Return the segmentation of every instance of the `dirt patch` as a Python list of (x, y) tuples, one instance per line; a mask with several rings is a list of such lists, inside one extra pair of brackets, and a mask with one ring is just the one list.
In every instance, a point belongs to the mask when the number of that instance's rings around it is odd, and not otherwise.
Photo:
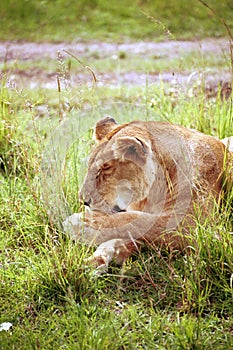
[(146, 42), (126, 43), (122, 44), (101, 42), (91, 43), (61, 43), (57, 44), (53, 43), (43, 43), (21, 42), (0, 42), (0, 62), (12, 60), (34, 60), (48, 57), (56, 60), (57, 52), (65, 49), (74, 52), (76, 55), (81, 56), (87, 53), (98, 53), (102, 56), (116, 54), (120, 52), (124, 52), (138, 55), (155, 54), (162, 57), (170, 56), (170, 58), (179, 57), (184, 52), (197, 51), (208, 52), (220, 52), (228, 49), (229, 44), (227, 39), (207, 39), (209, 40), (197, 41), (171, 41), (155, 43), (153, 42)]
[[(100, 42), (86, 43), (40, 43), (18, 42), (0, 42), (0, 61), (4, 67), (4, 62), (8, 63), (13, 62), (32, 61), (32, 68), (25, 70), (19, 69), (15, 69), (7, 71), (8, 79), (10, 84), (18, 84), (32, 88), (39, 87), (53, 89), (57, 88), (57, 72), (49, 72), (44, 69), (34, 68), (33, 61), (48, 59), (56, 60), (58, 52), (62, 52), (64, 49), (72, 52), (79, 58), (90, 56), (107, 57), (118, 56), (126, 54), (134, 55), (143, 59), (149, 55), (165, 60), (179, 57), (190, 52), (216, 53), (216, 55), (229, 55), (229, 43), (227, 39), (209, 39), (201, 41), (171, 41), (155, 43), (153, 42), (143, 42), (125, 43), (121, 44)], [(226, 73), (223, 69), (219, 68), (218, 71), (213, 72), (199, 73), (192, 72), (183, 74), (179, 72), (170, 71), (154, 74), (139, 73), (135, 71), (121, 72), (117, 74), (111, 73), (96, 73), (99, 85), (104, 85), (111, 86), (157, 84), (162, 81), (173, 84), (177, 83), (187, 87), (191, 84), (196, 83), (204, 79), (207, 86), (209, 85), (212, 90), (216, 88), (219, 83), (223, 85), (227, 83), (231, 80), (230, 72)], [(73, 85), (91, 83), (90, 75), (81, 71), (71, 77), (70, 83)]]

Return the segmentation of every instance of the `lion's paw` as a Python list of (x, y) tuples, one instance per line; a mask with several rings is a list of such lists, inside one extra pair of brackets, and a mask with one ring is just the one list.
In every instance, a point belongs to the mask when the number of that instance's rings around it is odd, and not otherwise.
[(66, 218), (66, 220), (62, 223), (65, 233), (69, 234), (69, 235), (72, 239), (77, 240), (83, 231), (84, 225), (84, 218), (83, 213), (74, 213)]
[(100, 231), (95, 229), (91, 227), (91, 225), (94, 220), (93, 216), (88, 213), (84, 212), (86, 213), (80, 212), (82, 213), (75, 213), (66, 218), (66, 219), (63, 223), (63, 228), (65, 232), (66, 233), (74, 240), (79, 240), (85, 243), (91, 244), (95, 244), (97, 239), (100, 232)]

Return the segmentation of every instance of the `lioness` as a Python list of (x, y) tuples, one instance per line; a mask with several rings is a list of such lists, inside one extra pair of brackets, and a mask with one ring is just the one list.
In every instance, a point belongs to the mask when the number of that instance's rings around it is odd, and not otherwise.
[(80, 192), (80, 200), (84, 202), (85, 212), (73, 214), (64, 221), (64, 227), (74, 239), (81, 239), (89, 244), (99, 245), (91, 259), (99, 266), (107, 266), (113, 258), (120, 264), (134, 252), (138, 250), (139, 246), (142, 242), (157, 244), (165, 244), (174, 249), (184, 249), (190, 242), (187, 238), (187, 234), (195, 224), (195, 217), (204, 218), (221, 196), (225, 161), (230, 154), (222, 142), (212, 137), (184, 127), (164, 122), (152, 122), (135, 121), (121, 125), (117, 124), (113, 118), (108, 117), (96, 123), (95, 132), (95, 137), (98, 144), (91, 153), (88, 166), (88, 170), (83, 187)]

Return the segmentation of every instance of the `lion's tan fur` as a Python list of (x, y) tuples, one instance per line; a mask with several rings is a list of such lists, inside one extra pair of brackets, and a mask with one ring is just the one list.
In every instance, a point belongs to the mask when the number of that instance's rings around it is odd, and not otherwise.
[[(74, 214), (65, 221), (64, 226), (76, 240), (82, 237), (87, 243), (99, 245), (93, 257), (98, 265), (102, 264), (106, 265), (114, 258), (121, 263), (136, 250), (141, 242), (152, 242), (156, 244), (166, 244), (174, 248), (183, 249), (187, 244), (186, 235), (195, 222), (194, 218), (197, 213), (197, 207), (203, 218), (208, 214), (214, 203), (219, 201), (221, 195), (224, 169), (226, 165), (226, 159), (230, 157), (223, 143), (213, 137), (174, 124), (158, 122), (146, 122), (138, 121), (119, 125), (111, 118), (106, 118), (97, 123), (95, 130), (95, 136), (98, 143), (90, 155), (87, 174), (82, 188), (80, 192), (80, 197), (89, 208), (83, 220), (80, 214)], [(184, 234), (176, 234), (181, 229)]]

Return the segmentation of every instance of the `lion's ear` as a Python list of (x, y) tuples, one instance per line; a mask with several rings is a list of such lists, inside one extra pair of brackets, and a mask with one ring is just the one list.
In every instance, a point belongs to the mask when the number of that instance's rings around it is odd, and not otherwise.
[(111, 117), (107, 117), (103, 119), (102, 119), (96, 124), (94, 133), (95, 139), (95, 140), (99, 142), (103, 140), (109, 132), (111, 132), (117, 125), (116, 121), (112, 118)]
[(136, 163), (137, 164), (141, 165), (145, 164), (148, 155), (150, 151), (150, 146), (146, 141), (136, 137), (124, 136), (126, 137), (121, 137), (117, 139), (113, 146), (114, 156), (116, 158), (123, 160), (129, 160)]

